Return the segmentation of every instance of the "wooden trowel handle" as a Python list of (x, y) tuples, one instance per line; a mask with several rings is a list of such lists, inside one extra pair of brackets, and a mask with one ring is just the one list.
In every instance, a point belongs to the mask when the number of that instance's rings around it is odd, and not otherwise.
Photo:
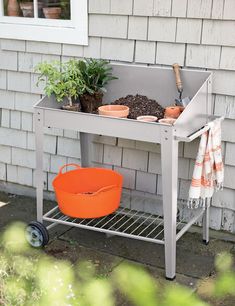
[(180, 72), (180, 68), (179, 64), (176, 63), (172, 65), (175, 75), (176, 83), (177, 88), (179, 92), (182, 92), (183, 91), (182, 80), (181, 82)]

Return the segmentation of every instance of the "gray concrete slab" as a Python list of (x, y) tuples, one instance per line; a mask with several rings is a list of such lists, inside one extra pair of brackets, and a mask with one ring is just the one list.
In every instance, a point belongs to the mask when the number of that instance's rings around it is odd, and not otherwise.
[(123, 258), (116, 256), (111, 255), (107, 253), (99, 252), (101, 251), (83, 247), (76, 243), (70, 243), (60, 239), (56, 239), (52, 243), (45, 247), (45, 252), (49, 255), (54, 257), (58, 259), (65, 259), (70, 261), (71, 263), (76, 264), (77, 262), (81, 263), (86, 261), (96, 268), (96, 275), (102, 276), (106, 276), (110, 274), (112, 270), (122, 262)]
[[(132, 239), (115, 236), (107, 238), (105, 234), (84, 230), (74, 228), (60, 236), (65, 240), (69, 241), (73, 240), (86, 247), (92, 248), (118, 256), (122, 257), (126, 259), (145, 264), (158, 268), (164, 268), (164, 246)], [(177, 272), (179, 273), (198, 278), (209, 276), (214, 272), (214, 255), (211, 254), (207, 255), (196, 252), (190, 248), (190, 240), (186, 234), (182, 239), (184, 242), (181, 247), (177, 246)], [(201, 239), (197, 237), (198, 242), (194, 249), (200, 249)], [(187, 244), (189, 241), (189, 246), (187, 249)], [(194, 242), (195, 238), (193, 238)]]

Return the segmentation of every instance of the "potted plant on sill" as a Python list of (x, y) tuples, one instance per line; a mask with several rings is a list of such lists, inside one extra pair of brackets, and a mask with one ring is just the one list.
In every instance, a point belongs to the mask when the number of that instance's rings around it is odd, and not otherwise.
[(20, 8), (24, 17), (34, 17), (34, 5), (33, 1), (29, 1), (25, 0), (22, 2), (20, 2)]
[[(19, 4), (21, 12), (23, 17), (34, 17), (34, 2), (31, 0), (21, 0)], [(44, 2), (40, 1), (38, 1), (37, 4), (38, 11), (38, 15), (41, 19), (42, 15), (42, 9), (44, 6)]]
[(109, 66), (107, 61), (100, 59), (86, 59), (84, 60), (80, 60), (78, 64), (83, 81), (85, 85), (84, 92), (80, 95), (80, 99), (82, 111), (88, 113), (92, 113), (97, 112), (98, 107), (102, 105), (103, 93), (106, 92), (105, 85), (107, 85), (110, 80), (118, 79), (112, 75), (112, 68)]
[(15, 16), (20, 16), (20, 9), (19, 4), (17, 0), (8, 0), (7, 4), (4, 0), (4, 9), (6, 9), (7, 15), (8, 16), (12, 16), (17, 17)]
[(61, 17), (62, 9), (61, 4), (62, 6), (63, 0), (62, 2), (57, 0), (47, 0), (46, 3), (46, 4), (43, 8), (43, 13), (45, 17), (45, 18), (50, 19), (60, 19)]
[(63, 63), (59, 61), (54, 61), (51, 63), (44, 62), (37, 65), (35, 71), (40, 73), (38, 78), (37, 87), (39, 83), (45, 83), (44, 89), (45, 93), (49, 98), (53, 93), (58, 102), (63, 102), (62, 109), (76, 111), (80, 111), (81, 107), (79, 101), (77, 101), (78, 96), (83, 94), (86, 88), (79, 68), (78, 61), (74, 59), (72, 59), (67, 62)]
[(60, 19), (62, 10), (61, 7), (44, 7), (43, 9), (43, 13), (45, 17), (45, 18), (50, 19)]

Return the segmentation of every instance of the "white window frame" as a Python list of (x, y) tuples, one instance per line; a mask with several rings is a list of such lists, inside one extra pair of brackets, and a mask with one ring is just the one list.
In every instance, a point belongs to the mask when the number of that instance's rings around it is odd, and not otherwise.
[(34, 0), (34, 18), (4, 16), (3, 4), (3, 0), (0, 0), (0, 38), (13, 39), (27, 40), (48, 42), (73, 44), (78, 45), (88, 45), (88, 21), (87, 0), (71, 0), (71, 20), (62, 20), (41, 18), (37, 18), (37, 4), (38, 0)]

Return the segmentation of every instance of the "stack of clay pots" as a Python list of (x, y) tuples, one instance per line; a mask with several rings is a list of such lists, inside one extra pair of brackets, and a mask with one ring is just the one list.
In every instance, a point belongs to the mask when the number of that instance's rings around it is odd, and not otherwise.
[[(7, 15), (9, 16), (13, 16), (17, 17), (18, 16), (29, 17), (33, 18), (34, 16), (34, 5), (33, 1), (27, 1), (18, 3), (18, 1), (16, 0), (8, 0), (7, 11)], [(45, 3), (38, 1), (38, 15), (40, 18), (43, 17), (50, 19), (59, 19), (61, 16), (61, 7), (44, 7)]]
[(184, 108), (185, 107), (177, 106), (168, 106), (170, 107), (166, 107), (164, 115), (164, 119), (159, 120), (160, 123), (174, 124), (176, 120), (180, 115), (183, 112)]

